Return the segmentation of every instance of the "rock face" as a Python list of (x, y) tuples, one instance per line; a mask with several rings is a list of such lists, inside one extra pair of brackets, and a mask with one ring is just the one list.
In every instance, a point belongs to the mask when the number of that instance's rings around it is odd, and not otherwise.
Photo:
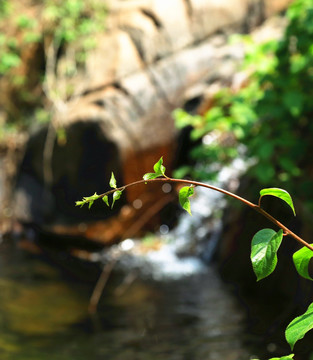
[[(77, 121), (77, 119), (99, 118), (105, 123), (107, 135), (118, 144), (122, 151), (127, 153), (130, 148), (139, 151), (172, 141), (175, 136), (175, 129), (170, 116), (172, 110), (185, 102), (187, 93), (193, 86), (209, 82), (218, 77), (228, 78), (233, 75), (236, 61), (240, 61), (243, 54), (239, 48), (237, 52), (225, 46), (229, 33), (248, 31), (261, 23), (274, 9), (260, 1), (243, 0), (208, 1), (195, 0), (145, 1), (112, 1), (107, 33), (99, 37), (97, 47), (89, 59), (85, 73), (79, 78), (82, 97), (70, 107), (67, 121)], [(233, 61), (224, 61), (229, 57)], [(284, 7), (289, 2), (285, 0)]]
[[(72, 85), (80, 89), (75, 98), (68, 102), (62, 116), (62, 124), (66, 132), (66, 141), (59, 141), (56, 133), (51, 142), (51, 150), (47, 157), (48, 128), (40, 129), (30, 136), (18, 175), (14, 211), (17, 218), (22, 222), (39, 224), (43, 227), (74, 222), (80, 222), (84, 219), (97, 219), (109, 216), (108, 210), (103, 206), (90, 212), (73, 208), (74, 201), (96, 192), (105, 192), (111, 170), (120, 175), (119, 182), (128, 182), (139, 179), (163, 155), (170, 170), (176, 151), (177, 134), (171, 114), (172, 110), (183, 105), (189, 99), (200, 95), (205, 87), (217, 79), (226, 83), (230, 82), (243, 56), (243, 48), (239, 45), (227, 45), (228, 34), (239, 32), (249, 32), (273, 13), (283, 10), (290, 1), (232, 0), (164, 0), (110, 0), (109, 5), (108, 27), (106, 33), (98, 35), (97, 45), (88, 58), (85, 70), (78, 74)], [(161, 189), (143, 187), (127, 192), (128, 204), (140, 199), (142, 212), (162, 196)], [(113, 235), (99, 235), (102, 242), (111, 243), (124, 233), (121, 229)], [(138, 214), (133, 206), (127, 209), (135, 218)], [(87, 231), (84, 226), (81, 234), (86, 235)], [(133, 221), (132, 217), (127, 215), (127, 219)], [(50, 173), (48, 182), (46, 172)]]

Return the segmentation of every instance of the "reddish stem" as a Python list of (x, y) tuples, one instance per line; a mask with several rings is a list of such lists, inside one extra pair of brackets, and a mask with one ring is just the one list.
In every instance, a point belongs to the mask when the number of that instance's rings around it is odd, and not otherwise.
[(187, 184), (207, 188), (212, 190), (217, 191), (233, 198), (240, 201), (246, 205), (250, 207), (259, 213), (264, 216), (273, 223), (280, 228), (283, 229), (285, 234), (291, 236), (300, 243), (304, 246), (313, 251), (313, 246), (308, 243), (289, 229), (260, 207), (260, 202), (258, 205), (251, 202), (233, 193), (218, 187), (200, 182), (195, 181), (191, 180), (177, 179), (171, 178), (165, 177), (167, 178), (160, 178), (145, 180), (140, 180), (109, 191), (98, 196), (101, 197), (111, 194), (118, 190), (122, 191), (123, 190), (129, 187), (138, 185), (143, 183), (154, 182), (170, 182), (183, 184)]

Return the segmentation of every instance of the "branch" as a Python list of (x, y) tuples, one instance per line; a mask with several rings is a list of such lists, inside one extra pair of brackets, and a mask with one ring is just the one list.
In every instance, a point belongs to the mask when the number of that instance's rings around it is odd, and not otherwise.
[(290, 235), (292, 237), (302, 245), (313, 251), (313, 246), (308, 243), (285, 226), (276, 219), (271, 215), (269, 214), (258, 205), (251, 202), (246, 199), (239, 196), (231, 192), (215, 186), (191, 180), (178, 179), (166, 177), (162, 177), (158, 178), (145, 180), (141, 180), (130, 183), (121, 187), (115, 188), (97, 196), (100, 198), (109, 195), (117, 191), (122, 191), (127, 188), (141, 184), (145, 184), (155, 182), (169, 182), (181, 184), (185, 184), (194, 186), (198, 186), (206, 188), (222, 193), (239, 201), (243, 203), (256, 211), (265, 217), (277, 226), (282, 229), (286, 235)]

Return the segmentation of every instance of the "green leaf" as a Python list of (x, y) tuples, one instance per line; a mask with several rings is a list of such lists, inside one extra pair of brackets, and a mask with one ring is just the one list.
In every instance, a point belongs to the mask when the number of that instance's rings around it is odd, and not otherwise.
[(88, 197), (85, 197), (83, 198), (85, 201), (86, 202), (94, 201), (98, 199), (99, 197), (99, 195), (95, 192), (94, 194)]
[(284, 356), (277, 358), (279, 357), (272, 358), (268, 360), (288, 360), (293, 359), (294, 355), (295, 354), (291, 354), (289, 355)]
[(75, 203), (75, 207), (76, 206), (84, 207), (82, 206), (87, 202), (83, 201), (76, 201)]
[(103, 202), (109, 207), (110, 206), (108, 200), (108, 196), (106, 195), (102, 197)]
[(282, 101), (285, 106), (290, 112), (293, 116), (298, 117), (302, 110), (305, 97), (303, 93), (296, 91), (287, 91), (282, 97)]
[(306, 333), (313, 328), (313, 303), (311, 303), (308, 308), (306, 312), (302, 315), (296, 318), (290, 322), (286, 329), (285, 334), (286, 339), (292, 349), (297, 341), (303, 338)]
[(75, 205), (77, 206), (81, 206), (81, 208), (84, 204), (88, 204), (89, 209), (90, 209), (94, 201), (98, 199), (99, 197), (99, 196), (96, 192), (92, 195), (87, 197), (83, 197), (83, 200), (80, 201), (76, 201)]
[(115, 189), (117, 188), (116, 181), (113, 171), (111, 174), (111, 178), (109, 184), (111, 188), (115, 188)]
[(161, 157), (158, 162), (154, 164), (153, 168), (156, 174), (158, 174), (158, 176), (163, 175), (163, 176), (165, 175), (165, 171), (166, 169), (163, 165), (163, 157)]
[(184, 210), (186, 210), (191, 216), (191, 213), (189, 197), (193, 195), (194, 193), (194, 187), (190, 186), (184, 186), (186, 187), (182, 187), (179, 192), (179, 200), (180, 204)]
[(309, 263), (312, 257), (313, 257), (313, 251), (307, 248), (308, 247), (304, 247), (299, 250), (293, 254), (293, 259), (296, 269), (301, 276), (307, 279), (312, 280), (313, 280), (311, 276), (309, 274)]
[(148, 173), (144, 174), (143, 179), (145, 180), (149, 180), (154, 179), (160, 176), (165, 176), (165, 172), (166, 168), (163, 165), (163, 157), (161, 157), (158, 162), (154, 164), (153, 168), (155, 172), (153, 173)]
[(118, 190), (114, 192), (113, 195), (113, 201), (111, 206), (111, 210), (113, 208), (115, 201), (118, 201), (116, 200), (120, 199), (121, 195), (122, 195), (122, 191), (120, 190)]
[(144, 173), (143, 179), (146, 180), (154, 179), (160, 176), (161, 176), (161, 174), (151, 173), (146, 173), (145, 175)]
[(292, 199), (289, 193), (286, 191), (282, 189), (278, 188), (265, 188), (267, 189), (262, 189), (260, 192), (260, 201), (262, 197), (268, 195), (274, 196), (286, 202), (291, 208), (294, 214), (295, 215), (296, 215)]
[(277, 232), (271, 229), (262, 229), (254, 235), (252, 240), (251, 255), (252, 266), (258, 281), (270, 275), (274, 270), (277, 264), (277, 252), (281, 243), (283, 236), (283, 231), (282, 229)]

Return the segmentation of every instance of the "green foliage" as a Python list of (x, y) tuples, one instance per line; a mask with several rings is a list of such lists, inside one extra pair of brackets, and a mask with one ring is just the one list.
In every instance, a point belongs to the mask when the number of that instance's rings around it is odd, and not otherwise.
[(103, 202), (109, 207), (108, 196), (106, 195), (102, 197)]
[[(273, 41), (260, 45), (254, 44), (248, 37), (244, 39), (248, 50), (244, 66), (253, 73), (247, 85), (235, 94), (227, 89), (221, 91), (214, 99), (215, 105), (203, 116), (192, 116), (181, 110), (174, 111), (177, 127), (192, 126), (191, 139), (202, 140), (202, 144), (196, 147), (191, 153), (191, 158), (196, 161), (195, 171), (191, 169), (190, 174), (201, 179), (207, 179), (214, 176), (214, 172), (237, 156), (240, 143), (244, 147), (246, 158), (254, 160), (247, 174), (259, 183), (284, 184), (313, 211), (313, 196), (311, 163), (313, 126), (311, 121), (313, 110), (313, 48), (312, 44), (313, 30), (313, 2), (309, 0), (294, 0), (287, 13), (289, 23), (281, 42)], [(277, 251), (283, 239), (283, 229), (276, 231), (264, 228), (253, 237), (251, 251), (252, 267), (259, 281), (273, 272), (277, 264)], [(297, 341), (303, 338), (306, 333), (313, 328), (313, 303), (306, 312), (292, 321), (286, 329), (286, 339), (292, 349)], [(312, 249), (304, 248), (292, 255), (297, 272), (303, 277), (312, 280), (309, 271), (309, 262), (313, 256)], [(261, 190), (259, 204), (263, 196), (270, 195), (280, 198), (289, 205), (295, 215), (294, 205), (289, 193), (275, 187)], [(279, 358), (273, 358), (281, 360), (294, 358), (293, 354)], [(224, 141), (225, 137), (231, 141)]]
[(186, 187), (182, 187), (179, 192), (179, 200), (180, 204), (184, 210), (186, 210), (191, 216), (191, 211), (189, 197), (191, 197), (194, 193), (194, 187), (192, 186), (184, 186)]
[(269, 359), (270, 360), (289, 360), (294, 358), (294, 354), (290, 354), (290, 355), (279, 357), (279, 358), (277, 357)]
[(95, 40), (92, 36), (98, 32), (104, 30), (104, 21), (106, 14), (106, 8), (103, 1), (95, 0), (84, 1), (82, 0), (45, 0), (45, 5), (43, 11), (43, 18), (46, 23), (45, 30), (46, 34), (52, 35), (55, 42), (60, 44), (64, 44), (78, 42), (77, 53), (77, 61), (82, 62), (85, 60), (86, 52), (96, 45)]
[(313, 280), (311, 276), (309, 274), (309, 263), (313, 256), (313, 252), (305, 247), (304, 247), (293, 254), (293, 258), (294, 264), (299, 274), (303, 277), (310, 280)]
[(283, 230), (279, 230), (278, 233), (271, 229), (263, 229), (256, 233), (252, 240), (251, 253), (251, 258), (253, 269), (258, 281), (270, 275), (274, 271), (277, 264), (277, 252), (279, 248), (283, 238)]
[(265, 189), (262, 189), (260, 192), (260, 196), (259, 200), (260, 202), (263, 196), (270, 195), (279, 198), (287, 203), (290, 207), (295, 215), (296, 215), (292, 199), (289, 193), (285, 190), (277, 188), (269, 188)]
[(287, 341), (292, 349), (293, 349), (296, 342), (304, 337), (306, 333), (312, 329), (313, 327), (313, 303), (311, 304), (310, 304), (306, 312), (302, 315), (297, 317), (293, 320), (290, 323), (287, 327), (285, 332), (285, 336)]
[(112, 171), (110, 181), (109, 183), (110, 187), (115, 189), (117, 188), (116, 181), (115, 177), (113, 172)]
[(118, 190), (114, 192), (113, 195), (113, 199), (111, 207), (112, 209), (116, 200), (117, 201), (119, 198), (120, 200), (121, 194), (122, 196), (122, 191), (120, 190)]
[(108, 195), (106, 194), (113, 193), (111, 209), (112, 209), (115, 203), (121, 196), (124, 189), (124, 187), (117, 188), (116, 179), (113, 172), (111, 174), (110, 182), (109, 180), (109, 185), (113, 190), (109, 191), (108, 193), (99, 195), (95, 192), (93, 196), (83, 197), (83, 199), (79, 201), (76, 201), (75, 205), (78, 206), (82, 207), (86, 204), (88, 204), (88, 208), (90, 209), (94, 202), (95, 201), (101, 198), (102, 198), (103, 202), (109, 207), (110, 207), (108, 197)]
[[(60, 97), (64, 102), (74, 93), (74, 86), (67, 82), (77, 75), (77, 71), (83, 68), (90, 50), (96, 46), (96, 34), (105, 31), (105, 20), (107, 11), (105, 1), (99, 0), (45, 0), (27, 8), (28, 12), (23, 12), (25, 5), (16, 0), (0, 0), (0, 80), (9, 85), (6, 90), (11, 96), (4, 97), (5, 103), (0, 102), (0, 106), (4, 107), (9, 121), (18, 127), (27, 128), (29, 124), (28, 119), (32, 122), (37, 118), (34, 114), (43, 104), (50, 104), (37, 96), (44, 93), (38, 88), (38, 84), (42, 84), (53, 74), (56, 80), (52, 86), (54, 93), (47, 96), (51, 102), (53, 97)], [(66, 79), (67, 83), (61, 90), (56, 87), (57, 83)], [(36, 58), (28, 59), (29, 48)], [(47, 76), (47, 67), (51, 73)], [(49, 50), (53, 48), (53, 53)]]
[(203, 142), (190, 153), (191, 158), (196, 164), (195, 169), (189, 168), (191, 176), (202, 180), (213, 178), (217, 170), (237, 156), (243, 148), (246, 157), (253, 160), (247, 174), (258, 183), (278, 185), (289, 189), (313, 211), (313, 195), (313, 188), (309, 185), (313, 178), (310, 161), (313, 150), (313, 125), (311, 120), (313, 111), (313, 48), (312, 44), (313, 30), (313, 2), (309, 0), (294, 0), (287, 12), (289, 23), (281, 41), (273, 40), (261, 45), (255, 43), (248, 37), (243, 37), (247, 51), (244, 65), (252, 74), (247, 85), (236, 93), (228, 89), (223, 90), (214, 97), (214, 106), (203, 116), (192, 116), (181, 110), (174, 111), (174, 115), (178, 127), (190, 125), (194, 128), (190, 136)]
[[(112, 209), (115, 203), (121, 196), (124, 189), (124, 188), (117, 189), (116, 179), (113, 172), (112, 171), (109, 184), (111, 188), (115, 189), (114, 193), (113, 191), (113, 196), (111, 208)], [(103, 201), (109, 206), (108, 198), (105, 194), (103, 197)]]
[(82, 0), (46, 0), (42, 3), (40, 18), (42, 19), (41, 23), (35, 18), (29, 15), (23, 14), (17, 17), (11, 16), (12, 11), (18, 11), (17, 4), (9, 6), (9, 0), (2, 0), (0, 10), (1, 15), (0, 20), (0, 27), (8, 26), (15, 30), (17, 36), (7, 36), (2, 32), (0, 42), (0, 50), (3, 55), (0, 59), (0, 73), (4, 74), (11, 68), (18, 66), (21, 60), (19, 56), (21, 49), (27, 44), (49, 39), (63, 46), (67, 44), (77, 42), (77, 61), (84, 59), (85, 53), (96, 45), (93, 35), (100, 31), (104, 30), (106, 11), (107, 11), (103, 1), (95, 0), (84, 1)]
[(154, 173), (147, 173), (143, 175), (143, 179), (145, 180), (149, 180), (154, 179), (161, 176), (165, 176), (166, 177), (165, 173), (166, 169), (163, 164), (163, 157), (161, 157), (158, 162), (154, 164), (153, 169), (154, 169)]
[[(295, 354), (290, 354), (290, 355), (279, 357), (279, 358), (277, 357), (269, 359), (270, 360), (288, 360), (293, 359), (294, 355)], [(260, 360), (258, 359), (251, 359), (254, 360)]]
[(84, 199), (80, 201), (76, 201), (75, 205), (78, 206), (83, 207), (83, 205), (88, 204), (89, 209), (90, 209), (95, 200), (99, 199), (100, 196), (95, 192), (94, 195), (89, 196), (82, 198)]
[(3, 0), (1, 1), (0, 2), (0, 19), (7, 16), (11, 13), (10, 2), (8, 1)]

